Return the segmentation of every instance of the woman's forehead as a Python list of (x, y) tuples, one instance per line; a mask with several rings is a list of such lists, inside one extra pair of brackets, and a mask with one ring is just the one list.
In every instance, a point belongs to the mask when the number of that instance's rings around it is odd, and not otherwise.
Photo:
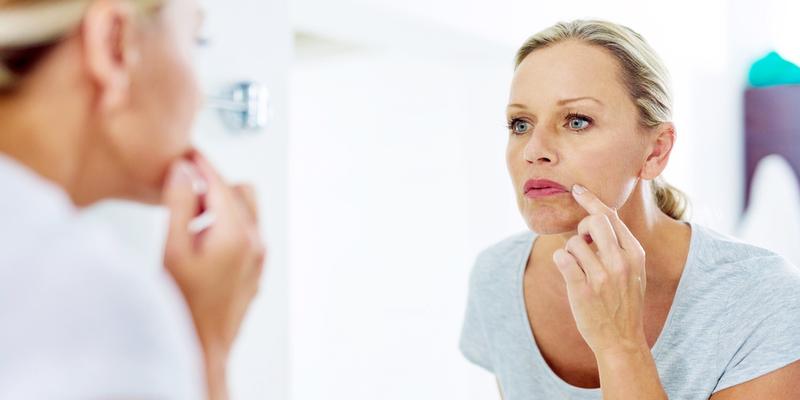
[(613, 103), (616, 98), (627, 95), (624, 86), (619, 78), (619, 66), (612, 55), (600, 47), (574, 41), (569, 41), (534, 51), (524, 59), (515, 72), (511, 87), (510, 103), (526, 104), (532, 102), (545, 102), (549, 105), (562, 105), (565, 100), (586, 97), (598, 100), (594, 102), (584, 101), (588, 104), (599, 103), (607, 105)]

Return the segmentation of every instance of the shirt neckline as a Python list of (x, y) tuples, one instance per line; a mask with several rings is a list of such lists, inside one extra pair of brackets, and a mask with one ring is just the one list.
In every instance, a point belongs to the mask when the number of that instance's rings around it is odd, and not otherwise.
[[(515, 285), (517, 289), (517, 302), (527, 341), (526, 345), (534, 354), (535, 362), (545, 370), (549, 379), (561, 390), (577, 396), (594, 395), (602, 392), (600, 388), (583, 388), (575, 386), (565, 381), (553, 371), (544, 359), (535, 340), (528, 315), (524, 295), (524, 275), (533, 245), (538, 236), (535, 232), (532, 236), (520, 257)], [(688, 276), (696, 263), (696, 254), (701, 238), (701, 234), (697, 225), (690, 222), (685, 222), (691, 229), (688, 255), (671, 306), (664, 324), (651, 350), (654, 360), (658, 360), (661, 353), (662, 344), (671, 333), (671, 327), (677, 305), (683, 300), (683, 294), (686, 290)]]

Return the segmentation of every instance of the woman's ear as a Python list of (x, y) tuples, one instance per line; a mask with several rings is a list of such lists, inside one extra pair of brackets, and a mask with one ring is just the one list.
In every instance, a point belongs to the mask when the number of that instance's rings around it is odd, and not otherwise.
[(670, 154), (676, 139), (676, 135), (675, 128), (673, 123), (663, 123), (652, 129), (652, 133), (655, 137), (648, 136), (647, 156), (645, 160), (639, 177), (646, 180), (652, 180), (659, 176), (666, 167)]
[(135, 38), (135, 11), (128, 2), (117, 0), (99, 0), (93, 2), (87, 10), (81, 26), (81, 33), (83, 52), (83, 59), (88, 77), (97, 91), (96, 96), (98, 111), (104, 112), (115, 108), (124, 103), (128, 97), (133, 67), (139, 52)]

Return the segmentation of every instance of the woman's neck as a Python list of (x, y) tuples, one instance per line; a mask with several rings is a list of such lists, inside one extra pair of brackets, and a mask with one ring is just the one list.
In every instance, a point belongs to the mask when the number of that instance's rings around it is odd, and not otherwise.
[(0, 152), (62, 188), (76, 206), (84, 206), (96, 201), (97, 194), (88, 193), (81, 184), (88, 161), (87, 152), (87, 136), (81, 128), (82, 105), (72, 96), (63, 96), (57, 93), (43, 93), (35, 88), (21, 88), (20, 92), (0, 97)]
[(620, 218), (640, 243), (645, 251), (648, 282), (652, 283), (677, 281), (680, 277), (686, 261), (692, 230), (685, 222), (676, 220), (667, 215), (658, 207), (651, 188), (651, 182), (645, 183), (640, 181), (630, 200), (619, 211)]

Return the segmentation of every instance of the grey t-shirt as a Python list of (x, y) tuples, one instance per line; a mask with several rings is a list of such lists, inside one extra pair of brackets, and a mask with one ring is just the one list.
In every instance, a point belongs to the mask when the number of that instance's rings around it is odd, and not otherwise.
[[(800, 360), (800, 270), (776, 253), (738, 241), (696, 224), (691, 224), (692, 232), (688, 258), (664, 327), (652, 350), (662, 384), (671, 399), (708, 399), (712, 393), (742, 383)], [(478, 257), (471, 275), (467, 309), (460, 344), (461, 351), (467, 359), (491, 372), (497, 377), (506, 400), (601, 399), (601, 389), (584, 389), (568, 384), (551, 370), (540, 353), (531, 331), (523, 296), (523, 273), (536, 235), (530, 231), (508, 238), (482, 252)]]

